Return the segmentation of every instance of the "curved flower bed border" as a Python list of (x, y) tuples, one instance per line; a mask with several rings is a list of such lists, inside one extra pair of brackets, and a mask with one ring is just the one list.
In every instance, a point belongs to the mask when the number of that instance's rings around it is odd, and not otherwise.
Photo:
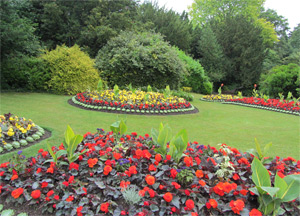
[(293, 101), (288, 103), (283, 103), (281, 102), (277, 99), (270, 99), (266, 102), (263, 100), (265, 99), (249, 97), (251, 98), (235, 99), (233, 99), (222, 102), (224, 104), (229, 104), (238, 105), (256, 108), (267, 110), (284, 113), (293, 115), (300, 116), (300, 107), (295, 107)]
[[(40, 135), (40, 134), (43, 136), (38, 136), (41, 138), (35, 140), (29, 139), (23, 139), (27, 142), (19, 142), (18, 141), (19, 145), (12, 144), (15, 142), (8, 142), (6, 143), (12, 145), (13, 148), (10, 150), (6, 150), (4, 147), (3, 150), (0, 154), (1, 155), (2, 155), (13, 152), (18, 150), (22, 150), (23, 149), (41, 142), (42, 141), (50, 137), (51, 137), (52, 132), (48, 130), (41, 127), (37, 125), (36, 126), (38, 127), (38, 131), (30, 136), (31, 138), (34, 134), (38, 133)], [(29, 140), (31, 141), (28, 141)]]
[(108, 103), (107, 105), (101, 106), (93, 105), (79, 101), (78, 100), (76, 96), (73, 96), (72, 99), (68, 100), (69, 104), (83, 109), (90, 110), (105, 112), (114, 113), (124, 114), (145, 115), (175, 115), (190, 114), (197, 113), (199, 112), (197, 108), (195, 107), (190, 103), (188, 103), (189, 107), (174, 109), (152, 110), (150, 110), (140, 109), (139, 106), (129, 105), (126, 108), (122, 107), (124, 108), (118, 107), (122, 105), (120, 104)]
[[(9, 162), (0, 164), (0, 195), (7, 202), (23, 204), (28, 204), (34, 208), (38, 205), (46, 212), (56, 211), (56, 215), (69, 215), (73, 216), (92, 215), (168, 215), (172, 214), (179, 215), (263, 215), (257, 210), (258, 206), (255, 194), (248, 190), (255, 185), (251, 180), (251, 163), (253, 159), (253, 155), (241, 152), (224, 144), (220, 150), (209, 146), (200, 145), (196, 142), (189, 143), (184, 155), (178, 163), (169, 155), (162, 155), (155, 152), (156, 147), (153, 143), (153, 139), (147, 134), (139, 136), (134, 132), (130, 134), (121, 136), (99, 129), (97, 133), (86, 133), (76, 152), (86, 152), (71, 164), (58, 164), (67, 161), (66, 156), (61, 156), (58, 163), (48, 161), (51, 157), (48, 151), (40, 149), (35, 157), (26, 159), (21, 155), (24, 165), (23, 169), (11, 170)], [(277, 157), (266, 164), (273, 183), (276, 172), (283, 179), (285, 175), (300, 174), (300, 162), (290, 157), (283, 159)], [(297, 215), (299, 200), (295, 200), (282, 205), (285, 215)], [(225, 157), (230, 161), (233, 171), (226, 174), (227, 170), (222, 173), (218, 172), (226, 161)], [(52, 151), (57, 152), (64, 149), (63, 144), (58, 147), (52, 146)], [(137, 197), (137, 202), (132, 199), (133, 195)], [(130, 199), (134, 204), (126, 203)], [(123, 195), (131, 192), (131, 196)]]

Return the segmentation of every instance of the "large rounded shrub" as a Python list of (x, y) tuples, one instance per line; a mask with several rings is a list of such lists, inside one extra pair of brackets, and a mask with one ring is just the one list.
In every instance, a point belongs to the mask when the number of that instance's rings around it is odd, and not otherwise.
[(69, 94), (69, 95), (84, 91), (88, 88), (92, 89), (96, 89), (99, 78), (99, 73), (94, 67), (94, 61), (87, 54), (80, 50), (79, 46), (75, 45), (73, 47), (69, 48), (65, 46), (57, 46), (55, 50), (47, 51), (39, 58), (43, 59), (47, 70), (50, 75), (50, 79), (46, 83), (46, 87), (47, 89), (59, 94)]
[(178, 49), (177, 48), (177, 52), (180, 59), (184, 62), (187, 73), (184, 77), (182, 84), (183, 86), (192, 87), (192, 91), (195, 92), (205, 94), (211, 94), (212, 90), (212, 84), (209, 80), (209, 78), (205, 73), (203, 68), (200, 63), (189, 56), (185, 54), (186, 53), (182, 51)]
[(266, 94), (273, 97), (278, 97), (278, 93), (283, 93), (286, 97), (288, 93), (288, 92), (292, 92), (293, 96), (298, 97), (300, 96), (299, 94), (300, 78), (300, 66), (296, 64), (292, 63), (291, 63), (287, 65), (276, 66), (272, 68), (269, 72), (269, 73), (262, 75), (261, 82), (261, 91), (262, 91)]
[(116, 84), (120, 86), (125, 86), (131, 83), (134, 86), (145, 86), (150, 85), (159, 88), (165, 88), (167, 84), (173, 89), (178, 89), (180, 84), (180, 80), (182, 77), (184, 69), (184, 65), (178, 57), (176, 51), (166, 42), (164, 42), (162, 36), (158, 34), (146, 32), (142, 33), (128, 32), (123, 32), (118, 36), (110, 40), (107, 45), (100, 50), (96, 58), (96, 67), (102, 72), (100, 76), (108, 81), (108, 85), (113, 86)]

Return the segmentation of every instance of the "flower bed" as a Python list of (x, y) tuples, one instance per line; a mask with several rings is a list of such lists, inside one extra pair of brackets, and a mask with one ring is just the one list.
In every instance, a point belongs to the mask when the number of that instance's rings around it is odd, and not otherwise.
[(223, 94), (219, 95), (219, 94), (217, 95), (206, 95), (201, 98), (201, 100), (205, 101), (214, 102), (221, 102), (231, 99), (236, 99), (239, 97), (230, 95)]
[(149, 92), (140, 91), (138, 90), (133, 93), (132, 91), (121, 90), (117, 93), (113, 90), (102, 90), (104, 91), (89, 93), (90, 92), (79, 93), (71, 99), (73, 103), (84, 108), (110, 112), (140, 114), (176, 114), (191, 113), (196, 111), (193, 105), (189, 102), (182, 98), (161, 93)]
[[(7, 162), (0, 165), (0, 196), (8, 202), (33, 205), (33, 208), (40, 205), (45, 212), (53, 212), (57, 215), (139, 215), (221, 215), (262, 215), (258, 208), (257, 196), (248, 190), (254, 185), (251, 179), (252, 170), (250, 165), (254, 156), (222, 144), (220, 151), (213, 147), (201, 145), (196, 142), (189, 143), (182, 157), (171, 157), (173, 149), (172, 143), (186, 136), (183, 130), (170, 141), (167, 147), (168, 155), (159, 154), (161, 149), (153, 141), (158, 139), (147, 134), (140, 136), (135, 133), (121, 136), (112, 132), (105, 132), (99, 128), (96, 133), (86, 133), (83, 140), (74, 153), (83, 153), (77, 159), (61, 154), (66, 146), (52, 147), (52, 150), (58, 154), (56, 162), (50, 160), (53, 153), (40, 149), (35, 157), (26, 159), (21, 155), (17, 155), (18, 163)], [(277, 157), (265, 163), (273, 184), (276, 172), (282, 179), (285, 175), (300, 174), (300, 162), (290, 157), (283, 159)], [(282, 210), (285, 215), (299, 215), (299, 199), (281, 205)], [(70, 138), (66, 136), (65, 142), (72, 143), (73, 137), (79, 138), (77, 134)], [(111, 129), (118, 129), (115, 125)], [(124, 126), (119, 131), (124, 131)]]
[(258, 108), (263, 109), (280, 112), (290, 114), (296, 115), (300, 116), (300, 102), (282, 100), (282, 101), (278, 99), (270, 99), (266, 100), (262, 98), (250, 97), (244, 97), (246, 98), (238, 99), (230, 99), (225, 101), (224, 103), (229, 104), (234, 104), (241, 105)]
[(26, 119), (23, 117), (14, 116), (10, 113), (2, 115), (0, 115), (0, 150), (0, 154), (5, 153), (12, 150), (21, 148), (22, 146), (26, 146), (30, 143), (32, 143), (38, 140), (45, 134), (45, 130), (37, 125), (30, 119)]

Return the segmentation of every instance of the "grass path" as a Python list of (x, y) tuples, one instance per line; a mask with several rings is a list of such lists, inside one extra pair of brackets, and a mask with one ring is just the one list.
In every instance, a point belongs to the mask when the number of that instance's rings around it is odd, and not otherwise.
[[(197, 141), (202, 144), (215, 146), (219, 143), (224, 143), (244, 151), (254, 147), (255, 136), (262, 145), (272, 141), (273, 145), (269, 154), (271, 156), (279, 156), (284, 157), (291, 156), (300, 160), (300, 118), (296, 116), (252, 108), (217, 103), (205, 102), (199, 100), (201, 95), (195, 94), (195, 100), (191, 103), (199, 109), (199, 113), (195, 114), (171, 116), (152, 116), (130, 115), (120, 115), (84, 110), (71, 106), (66, 102), (71, 96), (61, 96), (49, 94), (35, 93), (1, 93), (0, 98), (0, 113), (2, 114), (10, 112), (21, 117), (30, 118), (37, 124), (41, 126), (49, 129), (53, 132), (52, 137), (47, 140), (51, 145), (59, 145), (63, 139), (63, 135), (68, 123), (77, 134), (83, 134), (89, 131), (95, 133), (97, 128), (102, 128), (108, 130), (111, 123), (122, 117), (127, 119), (128, 133), (135, 131), (140, 135), (151, 132), (152, 127), (158, 128), (160, 122), (169, 123), (173, 130), (174, 134), (183, 128), (187, 129), (190, 141)], [(46, 148), (46, 140), (23, 151), (26, 156), (33, 156), (41, 148)], [(7, 161), (11, 154), (0, 156), (0, 162)]]

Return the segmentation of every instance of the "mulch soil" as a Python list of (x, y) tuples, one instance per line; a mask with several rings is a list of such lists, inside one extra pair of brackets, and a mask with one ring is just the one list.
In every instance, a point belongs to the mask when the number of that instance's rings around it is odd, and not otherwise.
[(194, 110), (185, 112), (180, 112), (162, 113), (139, 113), (133, 112), (135, 113), (130, 112), (126, 112), (114, 110), (99, 110), (83, 107), (79, 105), (74, 103), (71, 98), (70, 100), (69, 98), (68, 103), (71, 105), (85, 110), (89, 110), (93, 111), (102, 112), (112, 113), (130, 115), (146, 115), (151, 116), (155, 115), (160, 116), (175, 115), (179, 115), (192, 114), (197, 113), (200, 111), (195, 107), (194, 106)]

